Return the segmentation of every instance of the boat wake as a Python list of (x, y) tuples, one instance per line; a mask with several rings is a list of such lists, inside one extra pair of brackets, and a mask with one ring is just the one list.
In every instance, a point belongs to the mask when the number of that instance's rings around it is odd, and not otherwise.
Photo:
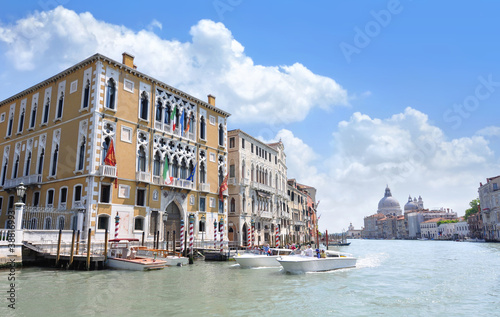
[(388, 254), (384, 253), (375, 253), (373, 254), (369, 254), (363, 257), (358, 258), (356, 268), (368, 268), (377, 267), (381, 265), (388, 257)]

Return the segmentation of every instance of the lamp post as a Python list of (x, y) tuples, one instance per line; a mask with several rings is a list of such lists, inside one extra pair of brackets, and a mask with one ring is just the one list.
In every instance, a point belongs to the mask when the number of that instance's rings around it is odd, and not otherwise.
[[(24, 205), (23, 199), (26, 192), (26, 187), (22, 184), (24, 183), (20, 183), (16, 188), (16, 194), (18, 198), (18, 202), (15, 205), (15, 211), (14, 220), (15, 230), (20, 230), (21, 228), (22, 220)], [(10, 214), (9, 217), (10, 219)]]
[(200, 221), (203, 225), (202, 236), (202, 248), (204, 244), (204, 238), (205, 226), (206, 218), (204, 214), (203, 214), (200, 219)]

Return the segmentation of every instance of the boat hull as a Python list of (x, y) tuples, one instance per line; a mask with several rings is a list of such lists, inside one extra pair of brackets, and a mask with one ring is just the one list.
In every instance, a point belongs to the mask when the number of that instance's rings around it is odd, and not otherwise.
[(235, 256), (234, 259), (242, 268), (246, 268), (267, 267), (280, 267), (280, 263), (277, 260), (278, 256), (256, 255), (250, 255), (242, 254), (244, 255)]
[(329, 271), (339, 269), (355, 267), (357, 259), (352, 257), (333, 257), (321, 258), (302, 256), (287, 256), (276, 259), (283, 268), (284, 271), (289, 273), (296, 274), (300, 274), (308, 272), (316, 272)]
[(113, 269), (126, 270), (143, 271), (163, 269), (167, 263), (164, 261), (154, 261), (151, 259), (130, 259), (112, 258), (108, 258), (106, 265), (109, 268)]

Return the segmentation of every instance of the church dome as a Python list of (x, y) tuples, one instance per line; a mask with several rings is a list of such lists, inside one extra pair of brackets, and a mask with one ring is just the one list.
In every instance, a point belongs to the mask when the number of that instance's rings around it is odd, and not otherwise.
[(409, 211), (418, 210), (419, 207), (418, 206), (415, 202), (416, 201), (412, 200), (411, 196), (409, 196), (408, 202), (405, 204), (404, 209), (405, 212)]
[(384, 197), (379, 201), (378, 208), (378, 213), (382, 213), (386, 215), (391, 214), (400, 215), (401, 213), (401, 208), (399, 202), (394, 198), (393, 198), (389, 187), (387, 186), (386, 188)]

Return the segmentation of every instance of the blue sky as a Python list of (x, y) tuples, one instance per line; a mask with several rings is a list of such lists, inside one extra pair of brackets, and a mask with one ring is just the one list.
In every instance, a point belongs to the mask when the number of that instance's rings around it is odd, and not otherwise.
[(317, 1), (313, 5), (298, 1), (263, 1), (231, 0), (162, 2), (148, 1), (123, 4), (117, 1), (60, 1), (5, 2), (0, 15), (0, 99), (4, 99), (98, 52), (120, 61), (123, 50), (132, 53), (140, 70), (204, 100), (209, 93), (216, 95), (218, 106), (232, 113), (228, 124), (269, 142), (282, 138), (286, 147), (289, 177), (318, 188), (322, 230), (338, 231), (352, 223), (357, 227), (363, 226), (363, 217), (374, 213), (387, 183), (403, 208), (409, 195), (423, 197), (425, 206), (453, 208), (459, 215), (463, 215), (469, 201), (477, 196), (479, 182), (499, 174), (499, 152), (500, 46), (496, 40), (500, 26), (498, 15), (500, 4), (493, 1), (459, 2), (445, 1)]

